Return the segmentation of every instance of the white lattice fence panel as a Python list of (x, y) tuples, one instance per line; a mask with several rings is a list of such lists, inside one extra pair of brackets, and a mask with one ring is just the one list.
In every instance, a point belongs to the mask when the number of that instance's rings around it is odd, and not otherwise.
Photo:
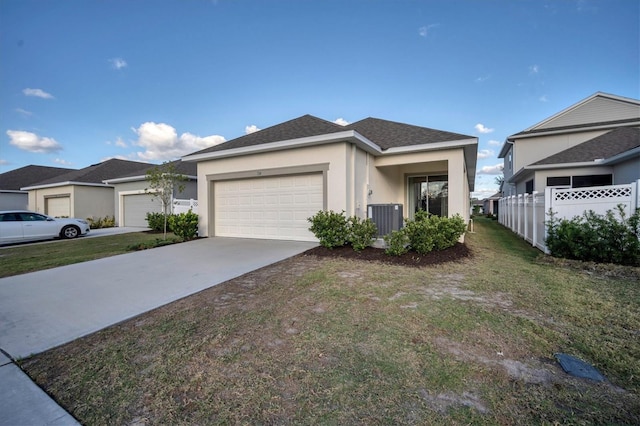
[(551, 207), (556, 214), (558, 218), (565, 218), (569, 219), (581, 215), (586, 211), (591, 210), (598, 214), (605, 214), (608, 210), (612, 210), (616, 211), (618, 205), (623, 205), (625, 211), (627, 215), (631, 215), (634, 203), (632, 197), (632, 185), (616, 185), (611, 186), (571, 189), (553, 189), (551, 196)]

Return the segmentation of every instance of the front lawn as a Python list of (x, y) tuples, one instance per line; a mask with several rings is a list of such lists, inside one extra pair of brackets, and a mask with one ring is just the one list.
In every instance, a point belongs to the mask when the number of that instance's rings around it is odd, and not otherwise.
[[(466, 236), (472, 255), (460, 261), (422, 268), (327, 257), (301, 255), (259, 270), (63, 346), (21, 361), (22, 368), (64, 407), (84, 424), (554, 424), (640, 424), (640, 290), (638, 269), (625, 269), (622, 275), (595, 266), (583, 272), (573, 265), (540, 260), (538, 252), (493, 221), (477, 220), (476, 233)], [(570, 377), (559, 368), (552, 355), (558, 351), (574, 355), (596, 366), (610, 381), (601, 383)]]
[[(55, 240), (37, 244), (17, 245), (0, 249), (0, 278), (93, 260), (130, 252), (133, 245), (155, 244), (162, 234), (147, 232), (135, 232), (101, 237), (87, 238), (82, 237), (72, 240)], [(174, 234), (169, 234), (167, 239), (174, 238)]]

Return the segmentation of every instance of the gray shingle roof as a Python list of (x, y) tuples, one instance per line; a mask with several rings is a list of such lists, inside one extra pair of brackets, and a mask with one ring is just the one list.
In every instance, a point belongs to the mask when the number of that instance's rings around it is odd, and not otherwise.
[(349, 125), (343, 126), (309, 115), (305, 115), (300, 117), (229, 141), (194, 153), (189, 155), (202, 154), (275, 142), (336, 133), (349, 130), (354, 130), (379, 146), (384, 150), (394, 147), (407, 146), (459, 140), (473, 138), (469, 136), (411, 125), (374, 118), (367, 118)]
[(395, 147), (408, 146), (441, 142), (447, 142), (473, 138), (465, 135), (423, 127), (401, 123), (369, 117), (344, 127), (343, 129), (351, 129), (356, 131), (379, 146), (384, 150)]
[(587, 162), (593, 161), (597, 159), (607, 159), (640, 146), (640, 128), (635, 128), (624, 127), (612, 130), (602, 135), (565, 150), (532, 164), (535, 165), (544, 165)]
[(240, 148), (275, 142), (340, 132), (346, 130), (343, 126), (338, 125), (310, 115), (305, 115), (298, 118), (281, 123), (258, 131), (191, 154), (201, 154), (220, 151), (229, 149)]
[[(170, 163), (175, 164), (177, 174), (178, 173), (188, 176), (197, 176), (197, 163), (190, 162), (186, 162), (181, 160), (176, 160)], [(147, 171), (159, 165), (153, 164), (147, 164), (146, 168), (110, 178), (108, 179), (114, 179), (134, 177), (141, 176), (145, 176)]]
[(50, 179), (73, 171), (73, 169), (53, 167), (32, 165), (23, 167), (0, 174), (0, 190), (20, 190), (20, 188), (28, 186), (40, 181)]
[(131, 173), (141, 171), (149, 167), (149, 163), (143, 163), (117, 159), (111, 159), (79, 170), (75, 170), (65, 174), (49, 179), (36, 182), (27, 186), (36, 186), (56, 184), (57, 183), (72, 182), (102, 184), (103, 180), (119, 177)]

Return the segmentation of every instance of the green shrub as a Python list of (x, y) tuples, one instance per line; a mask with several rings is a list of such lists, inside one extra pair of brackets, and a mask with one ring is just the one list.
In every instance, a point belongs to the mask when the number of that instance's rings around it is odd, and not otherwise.
[(553, 211), (549, 211), (550, 219), (546, 224), (547, 228), (546, 245), (552, 256), (556, 257), (601, 263), (613, 263), (625, 265), (640, 265), (640, 210), (636, 211), (631, 217), (627, 218), (623, 206), (619, 204), (617, 208), (619, 220), (611, 209), (604, 214), (600, 215), (591, 210), (584, 212), (582, 216), (577, 216), (569, 220), (565, 219), (557, 220)]
[[(164, 231), (164, 217), (163, 213), (158, 213), (156, 212), (152, 213), (148, 212), (146, 215), (146, 219), (148, 223), (148, 225), (153, 231), (162, 232)], [(171, 231), (170, 220), (171, 215), (169, 214), (167, 217), (167, 231)]]
[(97, 229), (115, 227), (115, 216), (107, 216), (104, 218), (99, 218), (101, 217), (96, 218), (92, 217), (86, 219), (89, 224), (91, 229)]
[(169, 216), (168, 220), (169, 226), (174, 234), (186, 241), (190, 240), (196, 237), (198, 230), (198, 215), (190, 211), (187, 212)]
[(371, 219), (360, 219), (355, 216), (353, 216), (348, 219), (348, 241), (355, 251), (360, 251), (371, 245), (377, 235), (377, 227)]
[(386, 245), (385, 252), (387, 255), (400, 256), (408, 252), (408, 246), (409, 240), (407, 236), (406, 228), (401, 229), (392, 231), (390, 234), (383, 236)]
[(442, 250), (451, 247), (457, 243), (460, 237), (466, 231), (466, 225), (461, 216), (457, 215), (450, 218), (432, 215), (425, 211), (419, 211), (415, 213), (414, 220), (407, 220), (405, 227), (409, 241), (410, 248), (420, 254), (425, 254), (435, 250)]
[(349, 241), (349, 232), (348, 221), (344, 215), (344, 211), (340, 213), (336, 213), (332, 211), (320, 211), (313, 216), (307, 219), (312, 224), (309, 229), (318, 239), (321, 245), (328, 248), (339, 247), (343, 246)]
[(434, 250), (443, 250), (453, 246), (458, 242), (460, 237), (465, 233), (467, 226), (464, 220), (460, 215), (457, 214), (450, 218), (446, 217), (433, 216), (429, 219), (434, 221), (436, 225), (436, 234), (434, 240)]

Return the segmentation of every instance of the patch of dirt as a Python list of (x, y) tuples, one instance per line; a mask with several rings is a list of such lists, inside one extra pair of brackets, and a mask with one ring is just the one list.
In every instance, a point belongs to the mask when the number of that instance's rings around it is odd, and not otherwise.
[(386, 254), (384, 250), (380, 248), (368, 247), (361, 251), (356, 251), (350, 246), (337, 247), (330, 249), (325, 247), (319, 246), (309, 250), (303, 254), (321, 257), (341, 258), (377, 262), (403, 266), (422, 267), (440, 264), (447, 262), (455, 262), (464, 260), (472, 256), (472, 251), (464, 244), (458, 242), (455, 246), (439, 251), (433, 251), (424, 255), (421, 255), (411, 251), (400, 256), (394, 256)]

